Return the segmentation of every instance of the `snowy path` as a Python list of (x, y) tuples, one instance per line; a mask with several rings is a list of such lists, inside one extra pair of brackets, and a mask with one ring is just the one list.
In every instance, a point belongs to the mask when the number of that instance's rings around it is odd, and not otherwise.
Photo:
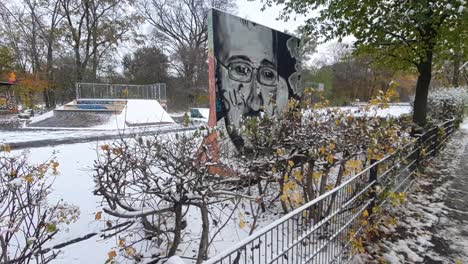
[(377, 243), (367, 247), (370, 256), (363, 256), (366, 263), (468, 263), (468, 118), (449, 141), (443, 151), (424, 168), (424, 173), (416, 176), (417, 180), (408, 194), (408, 201), (402, 206), (390, 208), (390, 213), (398, 218), (396, 226), (386, 226), (383, 231), (383, 238)]

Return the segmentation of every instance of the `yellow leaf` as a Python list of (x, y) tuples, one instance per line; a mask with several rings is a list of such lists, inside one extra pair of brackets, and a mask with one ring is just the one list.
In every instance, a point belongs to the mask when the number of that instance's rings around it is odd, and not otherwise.
[(334, 162), (334, 157), (331, 153), (330, 155), (328, 155), (327, 159), (328, 163), (333, 164)]
[(288, 161), (288, 166), (291, 167), (295, 166), (294, 165), (294, 162), (291, 160)]
[(365, 210), (362, 215), (362, 217), (367, 218), (369, 216), (369, 212), (366, 210)]
[(33, 183), (34, 179), (34, 177), (30, 174), (29, 174), (23, 178), (29, 183)]
[(53, 171), (55, 174), (57, 171), (57, 167), (58, 169), (59, 163), (55, 161), (52, 163)]
[(330, 143), (329, 148), (330, 150), (334, 150), (335, 148), (335, 144), (334, 143)]
[(325, 154), (326, 152), (326, 148), (323, 146), (319, 148), (320, 153)]
[(135, 255), (136, 251), (133, 247), (127, 247), (126, 246), (125, 251), (127, 255), (131, 256)]
[(285, 152), (285, 150), (283, 149), (277, 149), (276, 152), (277, 155), (283, 155)]
[(120, 155), (122, 153), (122, 149), (120, 148), (116, 148), (112, 149), (113, 154), (118, 155)]
[(243, 229), (246, 227), (246, 223), (243, 217), (240, 218), (239, 226), (242, 230)]
[(125, 240), (123, 239), (119, 239), (119, 247), (124, 247), (125, 243)]
[(302, 172), (298, 170), (294, 172), (294, 176), (297, 181), (302, 181), (304, 177), (302, 173), (300, 173)]
[(280, 200), (284, 202), (286, 202), (288, 198), (289, 197), (285, 194), (283, 194), (280, 196)]
[(5, 145), (4, 147), (4, 151), (8, 153), (11, 152), (11, 147), (9, 145)]
[(362, 167), (362, 162), (359, 160), (350, 160), (346, 162), (346, 166), (350, 169), (355, 170), (360, 170)]
[(116, 251), (112, 250), (113, 251), (108, 252), (108, 259), (110, 260), (114, 259), (117, 255)]
[(109, 151), (109, 146), (107, 145), (102, 145), (101, 148), (103, 151)]
[(362, 226), (366, 226), (368, 223), (368, 221), (363, 219), (362, 221), (361, 219), (361, 224)]
[(97, 212), (95, 216), (95, 220), (101, 220), (102, 216), (102, 211), (98, 211), (100, 212)]
[(313, 176), (316, 180), (320, 179), (323, 173), (320, 171), (316, 171), (318, 172), (313, 172)]

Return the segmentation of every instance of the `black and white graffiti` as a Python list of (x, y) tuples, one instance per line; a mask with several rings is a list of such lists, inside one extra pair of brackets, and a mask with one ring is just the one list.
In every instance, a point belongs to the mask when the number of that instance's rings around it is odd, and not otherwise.
[(239, 132), (243, 119), (248, 116), (258, 116), (264, 114), (271, 116), (280, 115), (287, 106), (289, 98), (300, 95), (300, 78), (299, 39), (289, 35), (255, 23), (214, 9), (212, 15), (210, 33), (215, 61), (216, 105), (217, 121), (224, 119), (228, 133), (235, 146), (241, 149), (244, 145), (244, 141)]

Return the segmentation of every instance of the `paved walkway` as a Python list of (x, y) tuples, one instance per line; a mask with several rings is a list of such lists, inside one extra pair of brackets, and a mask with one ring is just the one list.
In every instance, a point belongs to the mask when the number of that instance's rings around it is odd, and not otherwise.
[(396, 207), (391, 207), (386, 217), (387, 222), (392, 224), (383, 224), (381, 232), (382, 238), (375, 244), (367, 245), (368, 255), (361, 258), (364, 263), (438, 263), (463, 264), (468, 263), (468, 120), (465, 120), (458, 131), (451, 138), (444, 149), (439, 154), (427, 167), (423, 169), (423, 173), (416, 176), (417, 180), (408, 193), (408, 198), (406, 204)]

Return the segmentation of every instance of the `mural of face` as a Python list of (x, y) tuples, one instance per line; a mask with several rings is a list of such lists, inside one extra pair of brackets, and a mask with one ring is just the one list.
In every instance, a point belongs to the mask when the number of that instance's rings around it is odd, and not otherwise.
[(237, 148), (243, 147), (245, 143), (239, 132), (244, 118), (250, 116), (259, 116), (263, 114), (274, 116), (281, 114), (286, 107), (290, 97), (295, 95), (298, 76), (296, 69), (297, 62), (291, 51), (291, 43), (299, 43), (299, 41), (292, 42), (287, 40), (296, 38), (240, 18), (226, 14), (213, 9), (212, 18), (212, 24), (214, 48), (214, 55), (216, 63), (216, 104), (218, 120), (224, 119), (229, 136)]

